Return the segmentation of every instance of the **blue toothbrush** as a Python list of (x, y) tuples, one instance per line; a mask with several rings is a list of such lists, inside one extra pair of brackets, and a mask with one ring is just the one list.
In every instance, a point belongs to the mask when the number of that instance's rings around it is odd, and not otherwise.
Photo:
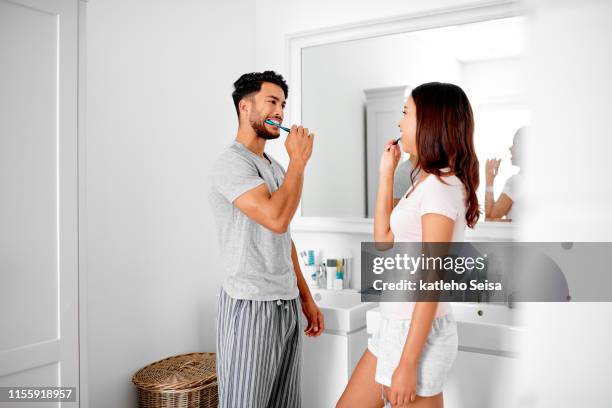
[(280, 124), (273, 121), (269, 119), (266, 119), (265, 122), (266, 123), (277, 127), (287, 132), (290, 132), (290, 129), (287, 128), (280, 125)]

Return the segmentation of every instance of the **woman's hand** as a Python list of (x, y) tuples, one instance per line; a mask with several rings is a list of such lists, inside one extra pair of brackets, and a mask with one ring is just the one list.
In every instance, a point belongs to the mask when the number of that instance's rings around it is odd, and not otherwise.
[(309, 300), (301, 302), (302, 310), (307, 320), (308, 324), (304, 331), (306, 335), (312, 337), (316, 337), (323, 333), (324, 329), (324, 319), (322, 314), (320, 310), (314, 301), (315, 300)]
[(501, 160), (502, 159), (487, 159), (486, 162), (485, 166), (486, 186), (492, 186), (495, 178), (497, 176), (499, 167)]
[(396, 140), (390, 139), (385, 146), (381, 159), (380, 164), (379, 171), (381, 175), (386, 175), (394, 173), (400, 159), (401, 155), (399, 144), (392, 144)]
[(417, 369), (416, 364), (401, 362), (396, 368), (392, 376), (391, 385), (388, 392), (387, 398), (393, 407), (400, 407), (407, 406), (416, 399)]

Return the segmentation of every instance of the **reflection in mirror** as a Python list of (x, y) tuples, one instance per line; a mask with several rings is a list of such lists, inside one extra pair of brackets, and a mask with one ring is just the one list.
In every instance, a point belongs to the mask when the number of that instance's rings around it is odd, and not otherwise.
[[(316, 130), (317, 140), (305, 179), (301, 206), (302, 216), (350, 218), (372, 217), (373, 207), (372, 197), (376, 194), (377, 173), (381, 152), (386, 142), (400, 136), (397, 126), (405, 99), (413, 88), (425, 82), (439, 81), (457, 84), (465, 91), (472, 105), (475, 121), (474, 141), (480, 164), (480, 182), (478, 198), (484, 210), (486, 187), (486, 158), (500, 158), (488, 193), (491, 205), (499, 207), (487, 219), (510, 219), (514, 211), (510, 209), (506, 214), (498, 217), (504, 198), (503, 190), (507, 180), (520, 171), (509, 150), (517, 130), (529, 123), (530, 115), (524, 100), (524, 82), (521, 78), (525, 22), (523, 17), (508, 18), (315, 46), (302, 49), (302, 113), (302, 123)], [(394, 195), (398, 197), (410, 187), (411, 158), (404, 152), (395, 177)], [(516, 176), (505, 191), (506, 198), (516, 181)]]
[(509, 148), (511, 164), (519, 169), (518, 173), (514, 174), (505, 180), (502, 191), (496, 199), (494, 186), (501, 160), (497, 158), (487, 159), (485, 165), (485, 221), (511, 221), (516, 220), (516, 215), (520, 213), (521, 201), (521, 192), (524, 185), (523, 176), (523, 172), (521, 171), (522, 149), (525, 145), (525, 139), (528, 132), (528, 126), (523, 126), (516, 131), (513, 138), (512, 144)]

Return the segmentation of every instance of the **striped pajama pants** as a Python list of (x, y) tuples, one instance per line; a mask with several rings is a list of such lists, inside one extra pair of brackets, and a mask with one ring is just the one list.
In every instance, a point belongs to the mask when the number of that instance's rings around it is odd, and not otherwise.
[(231, 298), (222, 288), (217, 305), (217, 335), (216, 339), (217, 359), (217, 376), (220, 408), (301, 408), (300, 381), (301, 337), (299, 315), (300, 304), (299, 298), (288, 300), (258, 301)]

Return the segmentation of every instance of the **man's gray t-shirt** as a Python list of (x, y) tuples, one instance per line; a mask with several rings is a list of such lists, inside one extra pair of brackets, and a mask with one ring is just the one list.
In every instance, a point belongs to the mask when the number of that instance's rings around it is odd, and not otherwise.
[(230, 297), (239, 299), (260, 300), (293, 299), (298, 296), (297, 282), (291, 258), (291, 238), (289, 230), (281, 234), (277, 234), (249, 218), (233, 204), (234, 200), (244, 193), (264, 183), (271, 193), (277, 190), (284, 180), (285, 170), (278, 162), (265, 153), (272, 163), (252, 152), (241, 143), (236, 141), (225, 150), (213, 165), (211, 189), (209, 193), (209, 198), (216, 224), (222, 263), (225, 275), (222, 286)]

